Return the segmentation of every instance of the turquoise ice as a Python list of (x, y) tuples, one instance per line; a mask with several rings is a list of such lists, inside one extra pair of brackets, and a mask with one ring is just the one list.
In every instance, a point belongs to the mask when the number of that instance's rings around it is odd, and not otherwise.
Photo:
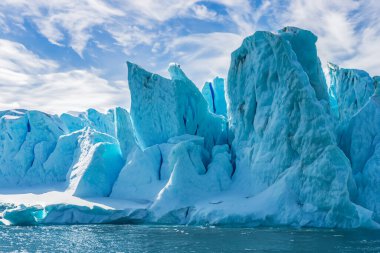
[[(217, 78), (205, 84), (201, 92), (177, 64), (169, 64), (169, 79), (150, 72), (128, 61), (128, 79), (132, 102), (130, 112), (122, 108), (115, 108), (103, 113), (93, 109), (82, 112), (71, 112), (58, 116), (36, 111), (18, 110), (0, 112), (0, 200), (0, 223), (18, 225), (92, 223), (147, 223), (215, 225), (272, 226), (279, 225), (317, 227), (363, 227), (380, 228), (380, 189), (379, 185), (380, 145), (379, 77), (371, 77), (364, 71), (343, 68), (329, 64), (331, 85), (327, 86), (316, 46), (317, 37), (309, 31), (288, 26), (277, 33), (259, 32), (246, 38), (240, 47), (232, 53), (228, 79)], [(49, 190), (40, 195), (12, 194), (8, 190), (25, 191), (29, 185)]]

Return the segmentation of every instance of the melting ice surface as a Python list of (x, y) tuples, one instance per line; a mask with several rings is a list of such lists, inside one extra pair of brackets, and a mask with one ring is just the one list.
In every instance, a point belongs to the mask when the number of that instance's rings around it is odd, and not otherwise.
[(364, 71), (343, 68), (330, 64), (331, 86), (327, 86), (315, 44), (318, 38), (309, 31), (287, 26), (277, 33), (257, 32), (244, 40), (240, 48), (233, 52), (227, 80), (216, 78), (199, 90), (176, 63), (169, 66), (170, 79), (151, 73), (135, 64), (128, 62), (128, 78), (131, 94), (131, 110), (116, 108), (104, 113), (91, 109), (78, 114), (67, 113), (57, 116), (37, 111), (13, 110), (0, 112), (0, 223), (10, 225), (117, 223), (174, 224), (245, 226), (277, 226), (347, 228), (379, 228), (380, 212), (379, 162), (380, 158), (380, 102), (377, 77), (371, 77)]

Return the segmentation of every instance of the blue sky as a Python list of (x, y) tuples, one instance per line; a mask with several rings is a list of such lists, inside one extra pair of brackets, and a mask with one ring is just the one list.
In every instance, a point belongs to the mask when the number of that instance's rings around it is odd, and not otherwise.
[(301, 27), (313, 31), (319, 38), (317, 43), (319, 55), (324, 66), (330, 61), (349, 68), (360, 68), (368, 71), (371, 75), (380, 74), (380, 2), (376, 0), (320, 0), (316, 1), (306, 0), (281, 1), (277, 0), (221, 0), (207, 1), (185, 0), (123, 0), (1, 0), (0, 5), (0, 109), (22, 108), (43, 110), (52, 113), (59, 113), (67, 111), (81, 111), (91, 107), (104, 111), (115, 106), (129, 107), (130, 101), (127, 78), (126, 60), (134, 62), (153, 72), (167, 76), (166, 70), (170, 62), (178, 62), (185, 72), (199, 87), (216, 76), (226, 77), (230, 59), (230, 53), (240, 45), (243, 38), (259, 30), (276, 31), (288, 25)]

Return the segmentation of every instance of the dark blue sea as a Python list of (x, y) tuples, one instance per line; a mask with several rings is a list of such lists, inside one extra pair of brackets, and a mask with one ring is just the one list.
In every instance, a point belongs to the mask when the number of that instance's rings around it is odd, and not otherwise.
[(315, 229), (266, 228), (240, 228), (206, 227), (162, 226), (128, 225), (73, 225), (71, 226), (34, 226), (29, 227), (7, 226), (0, 226), (0, 252), (316, 252), (320, 253), (335, 252), (380, 252), (380, 231), (364, 230), (337, 230)]

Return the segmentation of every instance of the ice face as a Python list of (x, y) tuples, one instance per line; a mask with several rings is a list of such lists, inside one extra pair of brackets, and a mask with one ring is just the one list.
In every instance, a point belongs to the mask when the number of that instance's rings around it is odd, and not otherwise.
[(85, 197), (102, 197), (109, 196), (112, 190), (113, 185), (124, 163), (120, 147), (116, 139), (109, 135), (98, 132), (90, 128), (86, 128), (61, 137), (56, 149), (48, 162), (49, 171), (64, 170), (58, 174), (67, 175), (67, 181), (68, 185), (67, 190), (76, 196)]
[(369, 100), (365, 106), (361, 109), (352, 117), (347, 126), (343, 131), (340, 140), (340, 146), (350, 160), (351, 162), (353, 173), (357, 186), (357, 192), (354, 193), (352, 198), (359, 204), (375, 212), (376, 220), (380, 222), (380, 181), (379, 179), (380, 159), (380, 99), (379, 95), (374, 95)]
[(212, 81), (214, 82), (206, 82), (204, 85), (202, 89), (202, 94), (205, 98), (208, 104), (209, 110), (210, 111), (216, 114), (221, 115), (225, 117), (227, 116), (227, 107), (225, 98), (224, 85), (224, 79), (222, 78), (217, 77)]
[(308, 75), (309, 81), (315, 92), (316, 96), (320, 103), (324, 105), (329, 112), (329, 97), (327, 89), (325, 77), (321, 65), (320, 60), (317, 54), (317, 49), (315, 44), (317, 41), (317, 37), (312, 32), (298, 28), (294, 27), (286, 27), (279, 31), (280, 36), (288, 41), (297, 57), (297, 60), (301, 65), (304, 71)]
[(79, 115), (74, 115), (67, 113), (61, 114), (60, 118), (65, 124), (70, 133), (82, 129), (85, 127), (89, 127), (100, 132), (108, 134), (112, 136), (115, 136), (114, 118), (114, 114), (112, 110), (109, 111), (105, 114), (101, 113), (94, 109), (89, 109), (85, 112), (77, 114)]
[(128, 79), (131, 96), (131, 117), (136, 130), (136, 136), (140, 145), (143, 147), (147, 147), (164, 142), (171, 137), (180, 134), (180, 123), (177, 119), (176, 108), (176, 100), (174, 84), (170, 80), (148, 72), (133, 63), (128, 62)]
[(129, 155), (127, 162), (121, 171), (115, 184), (112, 191), (111, 197), (119, 199), (128, 199), (143, 202), (152, 202), (165, 183), (164, 181), (160, 181), (160, 173), (162, 162), (162, 155), (158, 145), (154, 145), (144, 150), (137, 148)]
[[(349, 199), (348, 183), (351, 173), (349, 161), (337, 146), (329, 115), (320, 101), (307, 73), (304, 66), (299, 62), (299, 56), (292, 50), (295, 44), (303, 46), (304, 36), (292, 37), (299, 42), (290, 44), (282, 35), (277, 35), (266, 32), (256, 32), (253, 36), (246, 38), (241, 47), (232, 54), (231, 66), (229, 72), (227, 89), (229, 101), (229, 112), (230, 124), (235, 137), (232, 144), (236, 157), (236, 171), (233, 177), (236, 190), (244, 193), (248, 197), (254, 197), (267, 190), (278, 191), (276, 195), (281, 195), (282, 191), (291, 192), (286, 204), (292, 206), (295, 202), (299, 209), (295, 212), (300, 215), (294, 219), (306, 219), (308, 223), (316, 226), (347, 225), (351, 226), (360, 222), (361, 213)], [(281, 220), (281, 214), (285, 219), (285, 213), (278, 213), (276, 218)]]
[(331, 81), (330, 88), (330, 92), (332, 99), (332, 108), (338, 108), (337, 114), (339, 115), (339, 121), (343, 128), (345, 124), (347, 124), (351, 117), (356, 113), (367, 103), (369, 99), (374, 93), (375, 87), (374, 80), (370, 77), (368, 73), (362, 70), (353, 69), (349, 69), (339, 68), (339, 66), (329, 63), (329, 73)]
[[(0, 203), (0, 222), (17, 225), (91, 223), (130, 221), (182, 224), (236, 224), (248, 226), (267, 225), (313, 226), (320, 227), (379, 227), (380, 216), (379, 157), (380, 106), (378, 77), (372, 78), (360, 71), (340, 69), (330, 64), (332, 86), (328, 93), (315, 45), (317, 37), (308, 31), (288, 26), (275, 34), (267, 32), (258, 32), (244, 40), (242, 46), (233, 53), (226, 87), (227, 111), (224, 96), (223, 79), (214, 79), (213, 83), (206, 85), (201, 93), (176, 63), (169, 66), (170, 79), (148, 72), (134, 64), (128, 63), (128, 75), (132, 101), (131, 116), (123, 108), (115, 108), (104, 114), (92, 109), (80, 114), (63, 114), (60, 118), (39, 112), (22, 110), (0, 112), (0, 184), (14, 187), (29, 184), (45, 184), (54, 189), (59, 189), (62, 198), (52, 201), (34, 199), (24, 206), (12, 199), (26, 196), (0, 194), (0, 199), (7, 198), (10, 204)], [(338, 133), (332, 115), (336, 115), (340, 125)], [(43, 196), (58, 196), (56, 190)], [(91, 202), (94, 198), (103, 204)]]
[(231, 181), (232, 168), (230, 155), (228, 145), (214, 146), (211, 155), (203, 145), (204, 139), (201, 137), (186, 135), (181, 138), (170, 139), (171, 150), (167, 159), (170, 173), (170, 177), (167, 179), (165, 184), (156, 197), (150, 209), (153, 212), (155, 221), (164, 222), (175, 223), (176, 221), (181, 223), (181, 216), (185, 220), (191, 216), (189, 211), (198, 203), (202, 200), (207, 199), (229, 188)]
[(135, 149), (137, 145), (136, 141), (135, 132), (130, 116), (127, 110), (124, 109), (120, 107), (116, 107), (113, 111), (114, 115), (114, 125), (115, 135), (114, 135), (117, 139), (120, 145), (120, 148), (122, 152), (124, 159), (126, 159), (133, 149)]
[(221, 117), (213, 114), (208, 111), (208, 104), (194, 84), (188, 79), (179, 66), (174, 64), (169, 67), (169, 72), (171, 76), (171, 80), (162, 77), (158, 75), (147, 72), (135, 64), (128, 63), (128, 75), (132, 101), (131, 110), (131, 115), (133, 123), (136, 129), (137, 138), (142, 147), (147, 147), (165, 142), (172, 137), (185, 134), (197, 135), (205, 138), (205, 145), (210, 151), (215, 144), (221, 144), (226, 142), (226, 121)]
[[(66, 183), (73, 194), (80, 196), (108, 196), (129, 152), (136, 146), (132, 125), (127, 111), (121, 108), (117, 108), (108, 114), (103, 114), (90, 110), (78, 117), (64, 116), (65, 120), (61, 121), (57, 116), (49, 115), (41, 112), (21, 110), (5, 111), (0, 113), (0, 169), (2, 176), (0, 180), (3, 186), (13, 186), (49, 185), (57, 183)], [(76, 125), (78, 119), (89, 125), (81, 124)], [(82, 130), (74, 131), (74, 126)], [(99, 132), (94, 129), (99, 129), (105, 132)]]
[(125, 160), (129, 153), (136, 145), (136, 139), (133, 127), (130, 116), (127, 110), (120, 107), (116, 107), (115, 109), (111, 109), (105, 114), (99, 112), (94, 109), (90, 109), (85, 112), (74, 115), (67, 113), (62, 114), (60, 117), (69, 132), (74, 132), (83, 129), (87, 127), (95, 130), (101, 133), (107, 134), (116, 138), (117, 138), (120, 144), (123, 155)]
[(63, 133), (63, 125), (57, 117), (53, 116), (37, 111), (14, 110), (0, 112), (0, 183), (2, 186), (31, 185), (46, 183), (46, 174), (43, 164), (48, 159), (49, 155), (54, 149), (58, 139)]

